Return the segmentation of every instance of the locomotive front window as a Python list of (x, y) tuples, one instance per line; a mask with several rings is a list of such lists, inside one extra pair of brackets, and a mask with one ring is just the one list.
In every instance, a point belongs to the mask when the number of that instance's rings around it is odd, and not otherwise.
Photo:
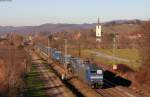
[(102, 74), (102, 70), (97, 70), (97, 74)]
[(91, 73), (96, 74), (96, 71), (95, 70), (91, 70)]

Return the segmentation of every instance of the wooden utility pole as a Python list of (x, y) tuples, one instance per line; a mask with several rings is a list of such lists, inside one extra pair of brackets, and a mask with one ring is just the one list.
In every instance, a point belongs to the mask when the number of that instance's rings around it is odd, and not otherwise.
[(81, 34), (80, 31), (77, 35), (78, 43), (78, 56), (81, 57), (81, 39), (80, 38)]
[(50, 55), (51, 55), (50, 51), (49, 47), (50, 49), (50, 43), (52, 48), (52, 43), (53, 37), (51, 33), (48, 37), (48, 62), (50, 62)]
[(48, 36), (48, 63), (50, 63), (50, 55), (49, 51), (50, 43), (50, 38)]
[(78, 53), (79, 57), (81, 57), (81, 46), (80, 39), (78, 45), (79, 52)]
[[(65, 50), (64, 53), (65, 51), (65, 56), (67, 55), (67, 39), (65, 39)], [(67, 71), (67, 61), (65, 57), (65, 73), (66, 76), (68, 72)]]
[(116, 32), (114, 32), (113, 39), (113, 69), (116, 70), (117, 69), (115, 57), (116, 44)]

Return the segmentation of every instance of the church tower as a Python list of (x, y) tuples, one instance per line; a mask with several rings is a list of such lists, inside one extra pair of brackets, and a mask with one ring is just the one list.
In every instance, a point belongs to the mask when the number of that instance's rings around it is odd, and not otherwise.
[(98, 22), (96, 26), (96, 38), (101, 38), (102, 34), (102, 30), (101, 26), (99, 22), (99, 18), (98, 17)]
[(100, 24), (99, 19), (98, 17), (98, 22), (96, 26), (96, 41), (101, 41), (102, 31), (101, 25)]

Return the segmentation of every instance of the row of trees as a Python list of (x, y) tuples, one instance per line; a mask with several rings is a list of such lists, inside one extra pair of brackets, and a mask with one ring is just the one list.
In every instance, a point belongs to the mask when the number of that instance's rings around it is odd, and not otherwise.
[(4, 43), (0, 45), (0, 70), (1, 78), (4, 80), (0, 80), (0, 96), (3, 97), (20, 97), (19, 92), (20, 94), (23, 88), (24, 82), (24, 76), (26, 72), (27, 67), (26, 63), (28, 59), (28, 56), (27, 51), (26, 53), (24, 49), (18, 49), (18, 47), (23, 41), (23, 37), (19, 35), (15, 34), (8, 34), (8, 36), (6, 40), (0, 42), (4, 42)]
[(141, 66), (140, 70), (137, 74), (137, 77), (136, 78), (140, 86), (146, 85), (144, 86), (148, 88), (149, 88), (149, 92), (150, 92), (150, 88), (146, 86), (149, 86), (150, 84), (150, 75), (149, 77), (150, 73), (150, 69), (149, 71), (150, 65), (150, 22), (145, 22), (147, 23), (144, 23), (138, 31), (141, 32), (142, 32), (142, 38), (139, 40), (137, 40), (139, 44), (139, 49), (142, 62), (141, 61)]

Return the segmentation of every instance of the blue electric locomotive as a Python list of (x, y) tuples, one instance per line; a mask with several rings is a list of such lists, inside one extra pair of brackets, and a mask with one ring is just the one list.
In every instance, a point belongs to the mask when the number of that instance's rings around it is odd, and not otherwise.
[(72, 65), (70, 65), (71, 67), (69, 68), (72, 68), (73, 74), (86, 83), (87, 83), (91, 86), (93, 87), (91, 88), (98, 88), (102, 87), (103, 83), (103, 70), (95, 64), (91, 63), (87, 61), (84, 61), (79, 58), (72, 58), (70, 64)]
[(60, 61), (62, 57), (62, 55), (61, 51), (54, 51), (52, 54), (52, 58), (57, 61)]
[(97, 64), (94, 64), (88, 63), (88, 68), (89, 66), (88, 71), (87, 73), (88, 77), (87, 79), (92, 87), (93, 88), (97, 88), (102, 87), (103, 83), (103, 72), (102, 68), (101, 68), (97, 66), (95, 65)]

